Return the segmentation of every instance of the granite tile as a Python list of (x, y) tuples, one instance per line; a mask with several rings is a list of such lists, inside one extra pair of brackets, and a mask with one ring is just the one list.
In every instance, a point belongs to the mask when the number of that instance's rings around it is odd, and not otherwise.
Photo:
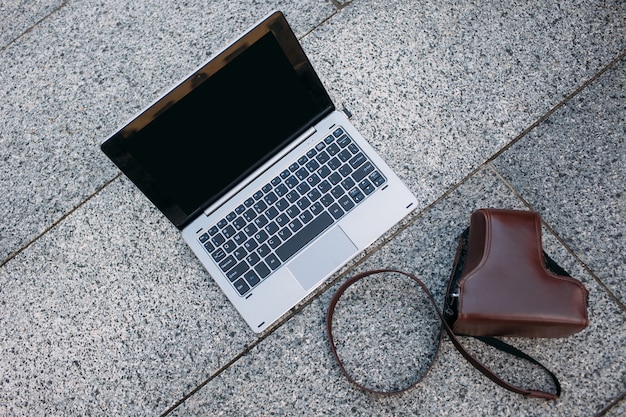
[(304, 39), (304, 45), (336, 103), (345, 103), (354, 115), (353, 122), (415, 192), (422, 206), (432, 202), (453, 184), (463, 178), (626, 48), (625, 3), (620, 1), (562, 2), (551, 1), (538, 3), (512, 1), (483, 3), (423, 1), (419, 2), (359, 0), (344, 8)]
[[(339, 371), (330, 352), (325, 332), (325, 315), (330, 299), (340, 283), (323, 294), (238, 361), (177, 408), (171, 415), (308, 415), (403, 416), (418, 415), (509, 416), (589, 416), (602, 409), (624, 389), (615, 383), (624, 375), (626, 355), (617, 353), (626, 341), (625, 323), (626, 315), (597, 283), (552, 235), (544, 231), (544, 247), (551, 256), (590, 290), (590, 327), (572, 337), (561, 339), (506, 338), (510, 342), (545, 364), (558, 375), (564, 390), (562, 398), (555, 402), (525, 399), (495, 385), (467, 363), (446, 339), (432, 369), (420, 384), (400, 395), (383, 397), (363, 393), (350, 384)], [(408, 280), (390, 276), (377, 276), (362, 282), (344, 295), (335, 314), (336, 337), (341, 337), (340, 354), (351, 371), (364, 382), (386, 388), (409, 385), (425, 368), (433, 356), (436, 322), (431, 308)], [(456, 236), (469, 223), (469, 215), (475, 208), (488, 207), (525, 208), (523, 204), (488, 166), (470, 178), (448, 197), (431, 208), (387, 245), (370, 257), (353, 272), (382, 267), (394, 267), (416, 273), (431, 290), (438, 302), (442, 300), (456, 246)], [(547, 389), (551, 389), (544, 375), (464, 338), (464, 342), (472, 352), (512, 382)], [(254, 401), (245, 400), (249, 393), (254, 393)]]
[(255, 337), (182, 240), (179, 234), (143, 196), (133, 192), (133, 185), (124, 178), (117, 180), (0, 269), (0, 404), (0, 415), (154, 415), (163, 411), (243, 350)]
[(623, 285), (626, 274), (626, 141), (626, 59), (623, 59), (501, 156), (493, 164), (530, 205), (543, 213), (556, 232), (593, 272), (626, 305), (626, 292)]
[(626, 400), (623, 396), (620, 401), (608, 410), (606, 414), (604, 415), (607, 417), (618, 417), (626, 415)]
[(120, 125), (220, 49), (232, 38), (275, 8), (283, 9), (298, 35), (306, 33), (336, 10), (324, 0), (291, 1), (251, 1), (197, 3), (140, 2), (136, 3), (90, 1), (70, 2), (6, 49), (0, 51), (0, 191), (3, 203), (0, 207), (0, 214), (4, 220), (0, 226), (0, 262), (22, 247), (115, 176), (118, 171), (100, 152), (99, 144)]
[(3, 28), (0, 32), (0, 51), (27, 31), (51, 13), (67, 2), (60, 0), (33, 0), (29, 1), (19, 0), (5, 0), (0, 5), (0, 28)]

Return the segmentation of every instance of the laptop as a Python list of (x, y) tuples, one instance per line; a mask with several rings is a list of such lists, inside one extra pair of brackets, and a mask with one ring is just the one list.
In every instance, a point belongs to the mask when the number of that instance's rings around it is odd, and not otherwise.
[(101, 149), (119, 168), (182, 233), (183, 238), (219, 287), (254, 332), (263, 332), (354, 257), (380, 237), (416, 207), (415, 197), (352, 125), (345, 113), (336, 109), (282, 13), (277, 10), (255, 25), (142, 111), (102, 143)]

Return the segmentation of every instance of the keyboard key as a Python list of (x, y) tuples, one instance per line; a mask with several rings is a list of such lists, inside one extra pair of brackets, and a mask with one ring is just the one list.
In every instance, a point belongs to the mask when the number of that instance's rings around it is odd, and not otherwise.
[(327, 151), (323, 151), (319, 153), (318, 154), (316, 157), (317, 161), (321, 164), (324, 165), (329, 159), (329, 155), (325, 152)]
[(301, 181), (305, 179), (309, 174), (309, 171), (304, 167), (295, 172), (295, 176)]
[(351, 152), (349, 150), (345, 149), (344, 149), (337, 155), (342, 162), (345, 162), (349, 160), (352, 156)]
[(353, 157), (349, 162), (352, 167), (355, 168), (359, 167), (361, 165), (367, 160), (363, 153), (359, 153)]
[(244, 243), (244, 248), (249, 252), (251, 252), (258, 247), (258, 243), (252, 238), (251, 238)]
[(235, 230), (233, 226), (231, 225), (229, 225), (225, 227), (222, 232), (223, 236), (227, 239), (231, 237), (235, 234)]
[(292, 205), (287, 209), (286, 214), (292, 219), (299, 215), (300, 214), (300, 210), (296, 205)]
[(350, 197), (356, 202), (354, 203), (358, 203), (361, 201), (365, 198), (365, 195), (356, 187), (349, 191), (349, 193)]
[(323, 206), (320, 202), (315, 202), (311, 207), (310, 209), (313, 215), (317, 216), (318, 214), (322, 212), (324, 207)]
[(276, 223), (281, 227), (286, 225), (289, 221), (289, 216), (285, 213), (282, 214), (275, 219)]
[(235, 290), (236, 289), (239, 293), (241, 295), (243, 295), (250, 290), (250, 288), (243, 278), (238, 280), (234, 283)]
[(316, 161), (318, 160), (312, 159), (314, 160), (310, 160), (306, 165), (306, 168), (311, 172), (313, 172), (319, 168), (320, 166), (320, 164)]
[(274, 249), (280, 245), (281, 241), (278, 236), (271, 236), (267, 241), (268, 246), (273, 249)]
[(254, 269), (261, 278), (264, 278), (268, 276), (271, 271), (270, 270), (266, 264), (262, 261), (261, 260), (254, 268)]
[(223, 242), (224, 244), (225, 239), (222, 234), (218, 233), (218, 234), (214, 236), (211, 240), (213, 244), (217, 247), (221, 246), (222, 244)]
[(270, 254), (265, 260), (270, 269), (274, 270), (279, 267), (281, 263), (277, 257), (273, 254)]
[(297, 186), (296, 189), (300, 195), (305, 195), (310, 189), (311, 188), (307, 182), (303, 182)]
[(241, 262), (227, 272), (226, 273), (227, 278), (232, 282), (236, 280), (238, 278), (249, 269), (249, 267), (245, 261), (241, 261)]
[(326, 178), (329, 174), (330, 175), (332, 171), (328, 167), (324, 165), (319, 169), (315, 172), (322, 178)]
[(265, 216), (269, 219), (267, 220), (271, 220), (275, 218), (279, 213), (277, 207), (273, 206), (271, 207), (269, 207), (267, 211), (266, 209)]
[(276, 187), (275, 191), (277, 195), (277, 196), (281, 197), (287, 194), (288, 190), (287, 186), (285, 184), (281, 184)]
[(367, 196), (375, 190), (375, 188), (371, 183), (369, 180), (365, 179), (359, 185), (359, 189), (360, 187)]
[(355, 204), (352, 200), (348, 195), (345, 195), (339, 199), (339, 203), (343, 209), (346, 212), (352, 209), (355, 205)]
[(276, 250), (276, 255), (284, 262), (308, 243), (333, 223), (333, 220), (330, 214), (325, 212), (312, 221), (289, 239), (278, 248)]
[(250, 208), (245, 212), (243, 213), (243, 217), (247, 222), (251, 222), (257, 215), (257, 214), (254, 209)]
[(330, 156), (336, 155), (340, 150), (339, 146), (335, 143), (332, 143), (332, 144), (328, 146), (326, 150)]
[(256, 272), (252, 270), (251, 270), (245, 273), (243, 278), (244, 278), (248, 284), (252, 287), (256, 286), (261, 280), (260, 279)]
[(222, 246), (226, 253), (230, 253), (235, 250), (235, 248), (238, 246), (231, 240), (227, 240)]
[(275, 203), (278, 199), (278, 198), (274, 192), (272, 191), (271, 191), (265, 195), (264, 200), (267, 205), (270, 206)]
[(284, 241), (288, 239), (293, 234), (289, 229), (288, 227), (285, 227), (278, 232), (278, 237), (282, 240)]
[(313, 189), (307, 193), (307, 197), (308, 197), (310, 201), (314, 202), (321, 197), (322, 194), (321, 193), (318, 189)]
[(247, 253), (243, 247), (237, 247), (233, 252), (233, 256), (239, 261), (243, 259), (246, 255)]
[(216, 250), (211, 254), (215, 262), (219, 262), (226, 257), (226, 254), (223, 249), (219, 248)]
[(254, 224), (259, 228), (261, 228), (265, 226), (268, 222), (267, 216), (266, 218), (265, 215), (261, 214), (261, 215), (257, 217), (254, 221)]
[(375, 169), (374, 168), (373, 165), (369, 162), (367, 162), (353, 172), (352, 177), (356, 182), (359, 182), (364, 178), (371, 172)]
[(294, 203), (299, 197), (300, 196), (298, 192), (295, 190), (294, 190), (289, 193), (288, 193), (286, 197), (287, 199), (290, 203)]
[(327, 194), (323, 196), (320, 201), (326, 207), (327, 207), (334, 203), (335, 200), (334, 199), (331, 194)]
[(209, 240), (209, 236), (208, 233), (204, 233), (199, 237), (199, 241), (202, 243), (208, 242), (206, 241)]
[(348, 177), (342, 181), (341, 184), (344, 189), (348, 190), (355, 186), (356, 184), (352, 178), (350, 177)]
[(210, 253), (214, 251), (215, 250), (215, 246), (209, 241), (204, 244), (205, 249)]
[(331, 184), (335, 185), (339, 183), (342, 179), (342, 177), (340, 173), (338, 172), (333, 172), (328, 178), (328, 182), (329, 180)]
[(385, 178), (377, 171), (376, 171), (371, 174), (370, 174), (369, 178), (374, 184), (377, 187), (381, 185), (385, 182)]
[(223, 259), (219, 264), (219, 266), (222, 270), (222, 271), (226, 272), (236, 265), (237, 263), (234, 257), (232, 255)]
[(239, 217), (233, 221), (233, 226), (234, 226), (236, 230), (240, 230), (245, 226), (246, 222), (246, 221), (243, 217)]
[(351, 143), (351, 139), (348, 136), (344, 135), (337, 140), (337, 142), (341, 148), (344, 148)]
[(246, 260), (248, 264), (253, 266), (257, 264), (256, 263), (260, 261), (260, 259), (259, 255), (253, 252), (254, 253), (250, 253), (246, 258)]
[(334, 136), (336, 137), (340, 137), (344, 132), (342, 128), (337, 128), (333, 133)]
[(298, 180), (295, 176), (291, 176), (285, 180), (285, 184), (287, 185), (289, 189), (293, 189), (294, 187), (298, 185), (299, 181)]
[(312, 213), (308, 210), (306, 210), (299, 215), (299, 219), (303, 224), (307, 224), (309, 222), (313, 219), (313, 217)]
[(301, 229), (303, 225), (302, 224), (299, 219), (295, 219), (291, 221), (288, 226), (293, 233), (294, 231), (294, 233)]
[(266, 244), (262, 244), (257, 250), (257, 252), (261, 258), (263, 258), (270, 254), (271, 252), (269, 248)]
[(298, 207), (300, 210), (304, 210), (309, 207), (311, 203), (309, 199), (305, 196), (306, 197), (303, 197), (296, 203)]
[(239, 245), (244, 244), (242, 243), (246, 240), (246, 236), (244, 232), (242, 231), (233, 236), (233, 241)]
[(321, 180), (319, 176), (315, 173), (313, 174), (307, 178), (307, 183), (312, 187), (316, 186)]
[(269, 236), (264, 230), (260, 230), (259, 232), (254, 235), (256, 236), (254, 236), (258, 243), (260, 244), (266, 241)]
[(332, 187), (332, 186), (327, 180), (323, 180), (318, 186), (318, 188), (321, 193), (325, 193), (329, 191)]
[(290, 204), (289, 203), (285, 198), (281, 198), (276, 204), (276, 208), (281, 212), (288, 208)]
[(244, 226), (244, 231), (249, 238), (251, 236), (258, 231), (258, 228), (253, 223), (249, 223), (245, 228)]
[(277, 223), (272, 221), (265, 227), (265, 231), (269, 234), (267, 235), (274, 235), (279, 229), (279, 225), (278, 227)]
[(335, 219), (339, 219), (345, 213), (343, 209), (336, 203), (332, 204), (328, 209), (330, 213)]
[(330, 169), (333, 170), (333, 171), (338, 169), (342, 164), (340, 160), (336, 157), (333, 157), (333, 158), (329, 160), (327, 164)]
[(263, 200), (259, 201), (253, 205), (254, 210), (258, 213), (261, 213), (266, 210), (268, 206)]

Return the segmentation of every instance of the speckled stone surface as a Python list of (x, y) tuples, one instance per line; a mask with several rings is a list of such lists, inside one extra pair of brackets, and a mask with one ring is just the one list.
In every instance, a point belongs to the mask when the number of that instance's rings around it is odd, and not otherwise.
[(0, 51), (0, 139), (0, 193), (3, 203), (0, 207), (0, 215), (4, 220), (0, 226), (0, 262), (32, 240), (111, 179), (118, 171), (99, 149), (99, 144), (120, 125), (190, 72), (242, 31), (275, 8), (282, 9), (293, 23), (294, 30), (301, 37), (336, 10), (323, 0), (297, 2), (289, 1), (259, 2), (254, 1), (171, 4), (159, 2), (135, 3), (88, 1), (70, 1), (15, 42)]
[[(384, 0), (323, 1), (144, 2), (48, 1), (2, 3), (0, 57), (0, 312), (0, 415), (319, 415), (578, 416), (623, 414), (626, 374), (624, 280), (624, 62), (617, 62), (543, 122), (534, 123), (626, 51), (626, 2), (614, 1), (475, 4)], [(441, 301), (459, 234), (474, 209), (486, 206), (538, 209), (544, 217), (545, 250), (590, 290), (591, 327), (570, 338), (549, 340), (515, 339), (511, 342), (544, 363), (560, 377), (564, 395), (556, 402), (523, 399), (496, 386), (468, 364), (446, 339), (430, 373), (420, 385), (397, 397), (382, 398), (359, 392), (341, 375), (329, 349), (323, 323), (330, 298), (346, 274), (339, 274), (270, 333), (254, 336), (191, 253), (176, 230), (99, 151), (99, 144), (108, 134), (240, 32), (273, 9), (283, 9), (337, 105), (347, 104), (359, 129), (419, 198), (419, 209), (388, 237), (378, 242), (344, 272), (348, 274), (384, 265), (416, 272)], [(345, 363), (364, 382), (391, 388), (412, 383), (432, 356), (437, 321), (421, 293), (400, 277), (375, 277), (345, 296), (338, 308), (336, 326)], [(471, 350), (516, 383), (549, 389), (545, 376), (468, 340)]]
[[(330, 351), (325, 332), (325, 313), (336, 287), (332, 288), (184, 403), (173, 415), (360, 415), (551, 416), (590, 416), (620, 395), (623, 389), (618, 382), (624, 375), (626, 356), (615, 354), (626, 341), (626, 314), (566, 250), (549, 233), (544, 232), (544, 248), (560, 264), (583, 282), (591, 294), (589, 311), (592, 324), (582, 332), (565, 339), (535, 339), (507, 338), (509, 342), (541, 361), (558, 375), (564, 391), (562, 398), (555, 402), (525, 399), (498, 387), (467, 363), (446, 338), (432, 370), (419, 385), (399, 396), (383, 398), (361, 393), (339, 373)], [(437, 327), (432, 309), (408, 279), (386, 275), (370, 278), (360, 283), (344, 295), (335, 313), (335, 328), (340, 352), (347, 366), (357, 379), (374, 387), (389, 388), (410, 384), (428, 365), (434, 350)], [(357, 268), (354, 272), (383, 267), (392, 267), (416, 273), (430, 289), (438, 301), (442, 301), (456, 244), (454, 237), (469, 223), (469, 212), (481, 207), (527, 208), (489, 166), (471, 178)], [(544, 374), (464, 337), (463, 342), (477, 356), (511, 381), (543, 389), (552, 389)], [(255, 401), (241, 401), (246, 392), (254, 392)]]
[(21, 0), (4, 0), (0, 5), (0, 49), (14, 41), (44, 19), (58, 8), (62, 6), (65, 2), (61, 0), (31, 0), (27, 1)]
[(107, 415), (158, 414), (228, 361), (255, 338), (185, 245), (178, 232), (141, 195), (132, 192), (133, 185), (124, 178), (116, 181), (76, 211), (66, 220), (0, 269), (0, 348), (2, 384), (0, 391), (0, 414), (85, 415), (89, 413)]
[(626, 305), (625, 279), (626, 274), (626, 141), (626, 57), (566, 105), (495, 161), (495, 166), (504, 176), (536, 210), (541, 211), (559, 235), (594, 273)]

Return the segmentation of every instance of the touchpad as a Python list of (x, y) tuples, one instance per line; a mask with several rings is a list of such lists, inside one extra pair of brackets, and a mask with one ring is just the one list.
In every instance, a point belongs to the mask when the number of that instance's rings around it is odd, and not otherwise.
[(327, 275), (352, 257), (358, 251), (357, 249), (340, 227), (334, 227), (323, 237), (307, 248), (288, 265), (289, 269), (303, 288), (307, 291), (316, 285)]

